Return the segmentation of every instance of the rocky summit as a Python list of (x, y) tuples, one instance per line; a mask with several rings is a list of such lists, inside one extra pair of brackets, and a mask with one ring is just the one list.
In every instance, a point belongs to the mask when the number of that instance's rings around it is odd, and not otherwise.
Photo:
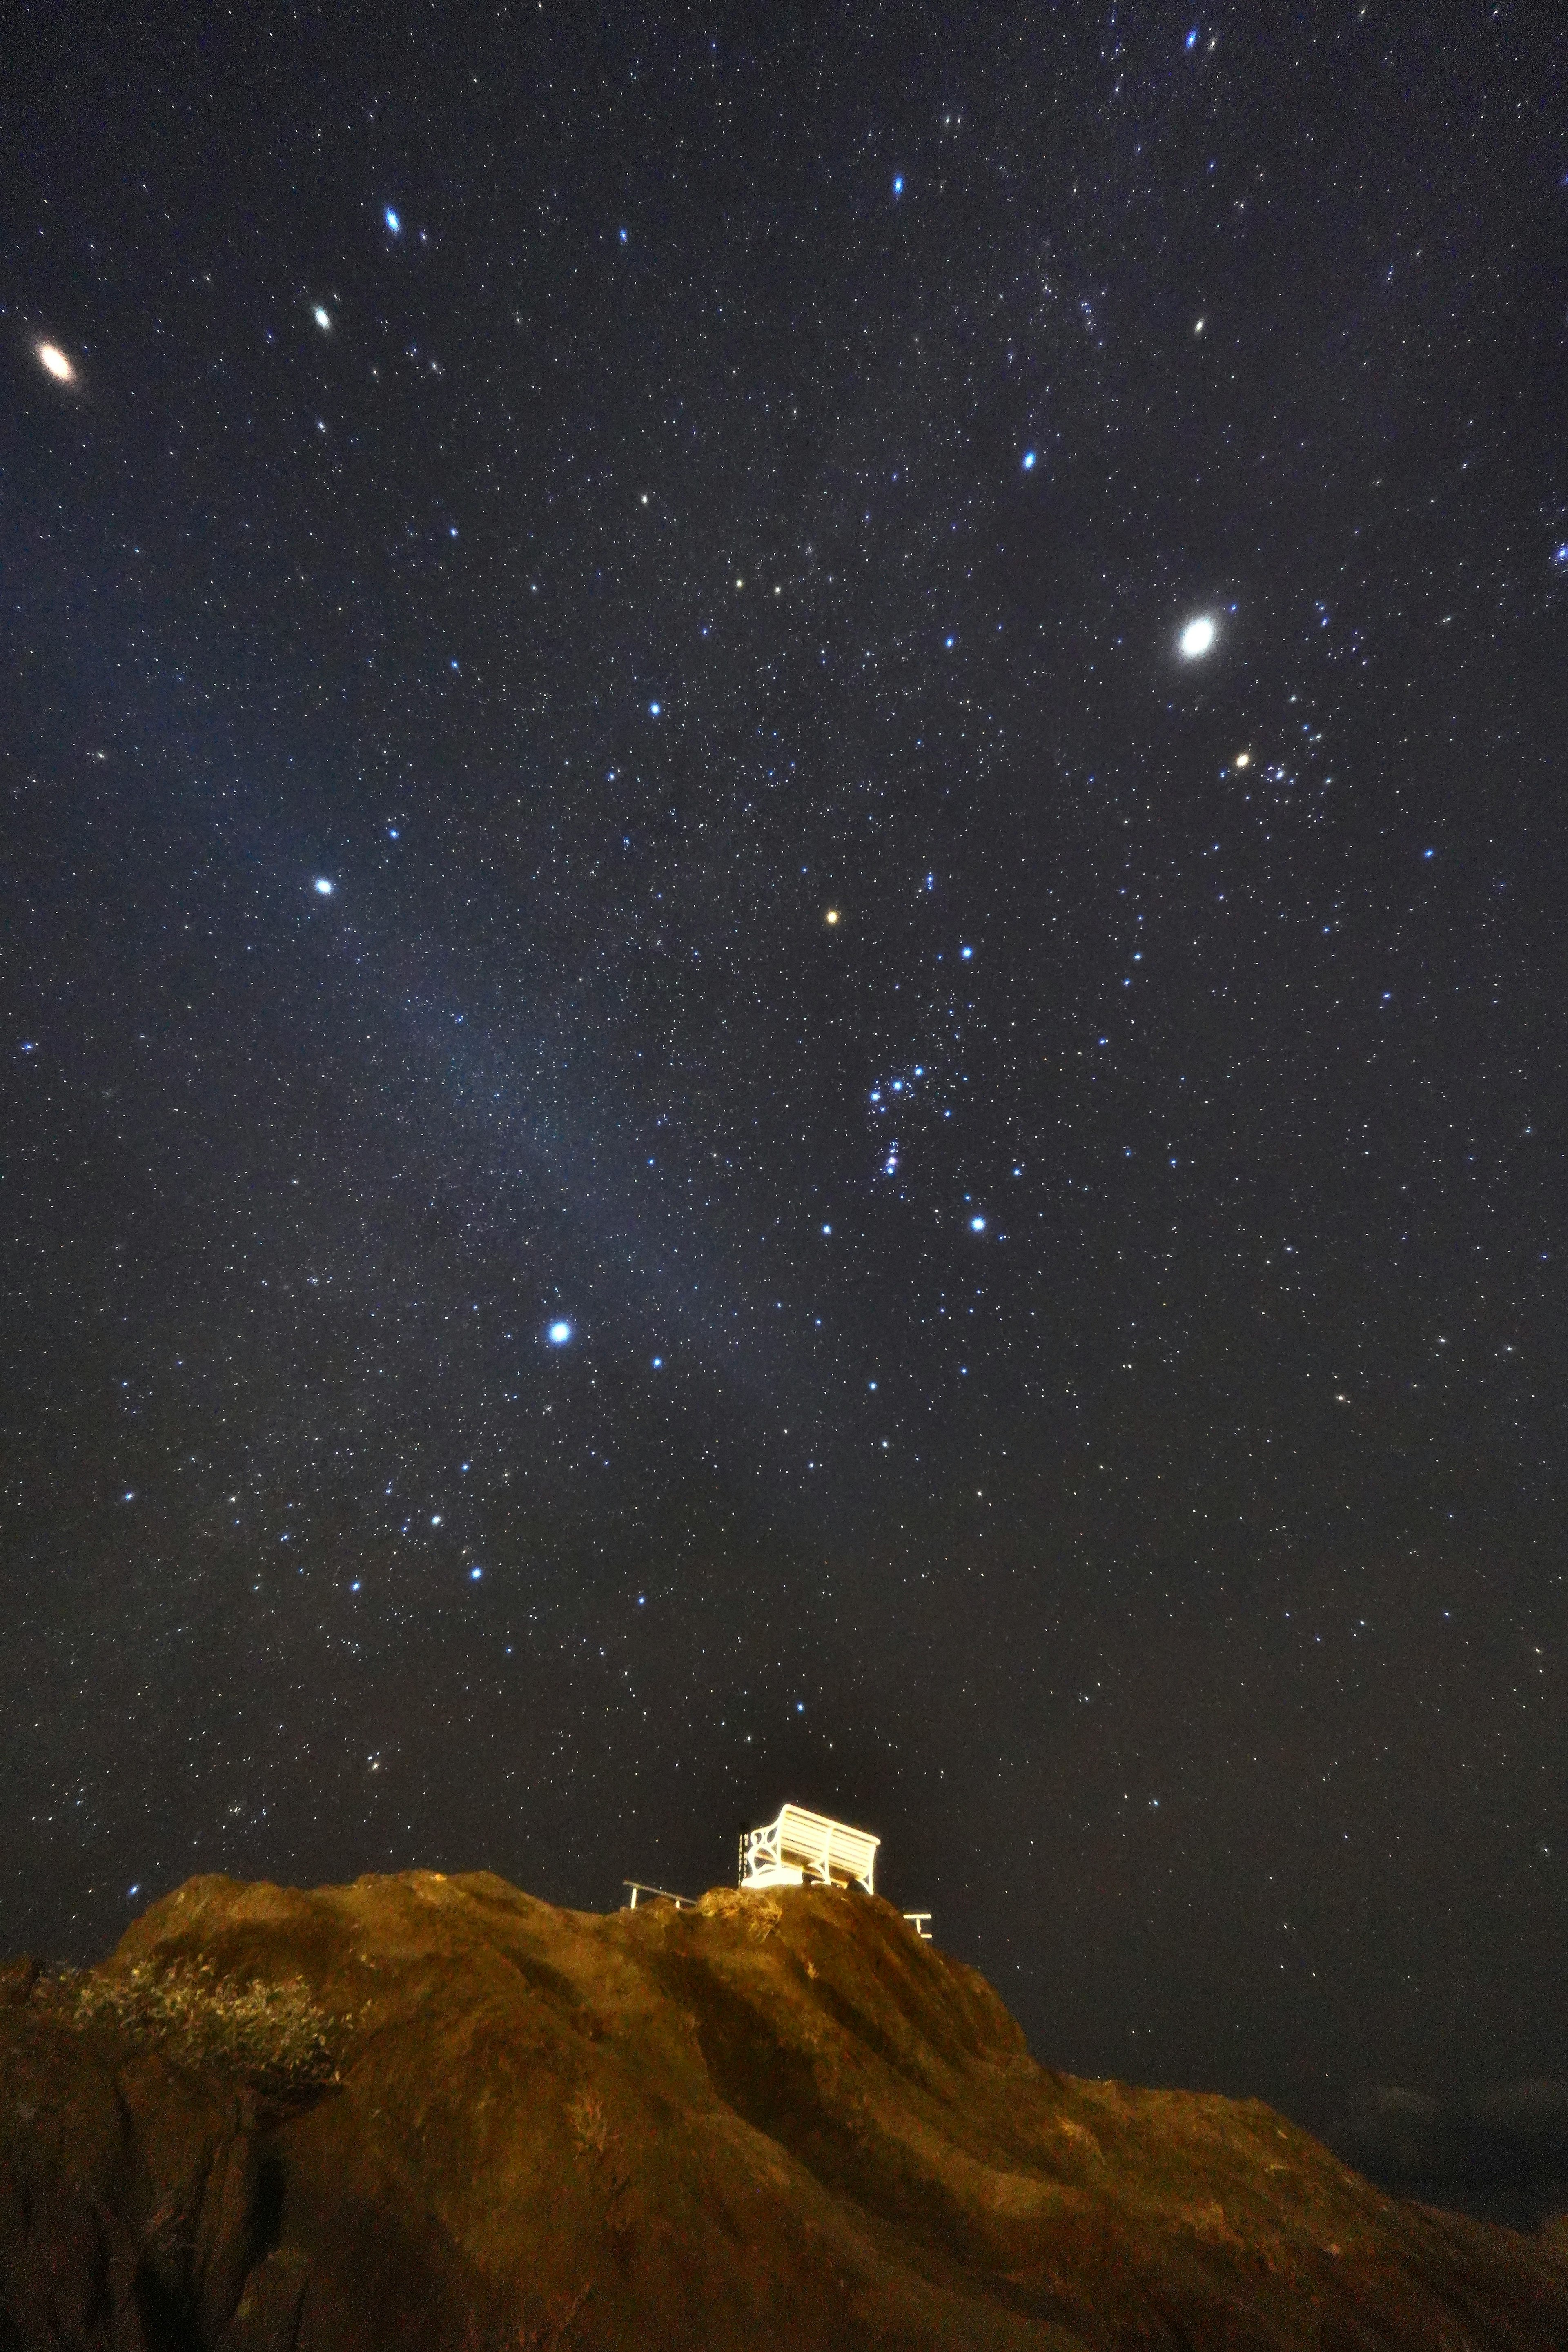
[(556, 1909), (493, 1876), (411, 1873), (306, 1892), (212, 1877), (193, 1880), (142, 1916), (103, 1966), (74, 1978), (19, 1961), (0, 1976), (0, 2346), (130, 2352), (363, 2352), (632, 2347), (973, 2347), (1087, 2352), (1087, 2347), (1402, 2347), (1494, 2352), (1568, 2345), (1568, 2249), (1551, 2229), (1531, 2238), (1390, 2199), (1262, 2104), (1070, 2078), (1037, 2065), (995, 1993), (877, 1899), (831, 1888), (711, 1894), (691, 1909), (661, 1903), (602, 1916)]

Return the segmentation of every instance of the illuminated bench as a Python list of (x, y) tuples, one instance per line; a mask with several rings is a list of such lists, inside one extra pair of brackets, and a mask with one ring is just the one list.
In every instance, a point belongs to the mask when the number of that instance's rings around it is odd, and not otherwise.
[(774, 1822), (747, 1833), (742, 1839), (740, 1884), (744, 1888), (808, 1885), (857, 1885), (872, 1894), (875, 1859), (880, 1839), (797, 1805), (785, 1803)]

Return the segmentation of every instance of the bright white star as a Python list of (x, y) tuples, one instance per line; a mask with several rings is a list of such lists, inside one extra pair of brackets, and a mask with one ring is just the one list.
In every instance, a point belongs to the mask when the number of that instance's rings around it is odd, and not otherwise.
[(319, 876), (314, 881), (314, 889), (317, 894), (326, 898), (334, 895), (335, 886), (330, 878)]
[(547, 1336), (551, 1345), (563, 1346), (571, 1339), (573, 1328), (569, 1322), (563, 1319), (552, 1322), (549, 1327)]

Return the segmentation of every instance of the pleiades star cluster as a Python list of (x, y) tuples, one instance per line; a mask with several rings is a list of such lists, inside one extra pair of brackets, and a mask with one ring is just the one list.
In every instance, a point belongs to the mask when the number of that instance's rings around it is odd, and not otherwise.
[(318, 1882), (405, 1866), (492, 1867), (552, 1901), (609, 1908), (628, 1875), (692, 1892), (733, 1874), (736, 1832), (793, 1796), (879, 1832), (887, 1891), (992, 1979), (1050, 2063), (1262, 2095), (1321, 2125), (1369, 2082), (1470, 2099), (1523, 2076), (1564, 2077), (1564, 747), (1568, 742), (1568, 53), (1555, 7), (1420, 13), (1372, 5), (907, 9), (89, 10), (30, 4), (8, 29), (0, 187), (4, 1499), (0, 1942), (85, 1958), (192, 1872)]

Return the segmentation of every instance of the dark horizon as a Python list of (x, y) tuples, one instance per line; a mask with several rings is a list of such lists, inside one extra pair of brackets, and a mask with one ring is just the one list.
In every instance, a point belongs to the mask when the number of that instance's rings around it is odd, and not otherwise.
[(120, 20), (26, 5), (14, 30), (0, 168), (0, 779), (4, 784), (0, 1949), (97, 1958), (145, 1905), (199, 1870), (317, 1885), (370, 1870), (491, 1868), (552, 1901), (604, 1910), (633, 1876), (693, 1892), (732, 1876), (735, 1831), (795, 1797), (880, 1834), (879, 1885), (993, 1982), (1048, 2066), (1267, 2098), (1389, 2178), (1521, 2220), (1568, 2201), (1563, 1757), (1563, 957), (1568, 590), (1568, 41), (1543, 7), (1458, 29), (1349, 6), (818, 15), (511, 13)]

